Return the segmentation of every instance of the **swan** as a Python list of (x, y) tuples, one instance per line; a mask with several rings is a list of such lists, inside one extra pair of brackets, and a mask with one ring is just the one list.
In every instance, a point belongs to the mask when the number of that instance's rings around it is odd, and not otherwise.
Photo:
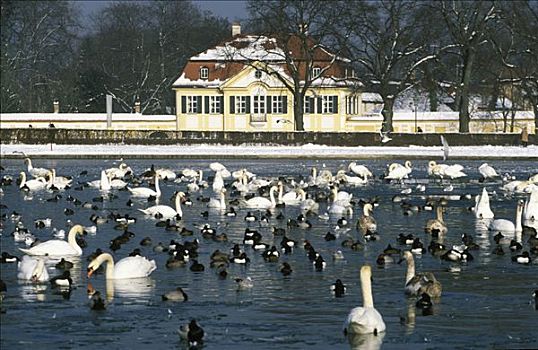
[(250, 208), (267, 209), (274, 208), (276, 207), (275, 192), (277, 191), (277, 187), (276, 186), (272, 186), (270, 190), (270, 199), (265, 198), (260, 196), (251, 198), (251, 199), (245, 201), (244, 207)]
[(373, 175), (369, 169), (365, 166), (356, 164), (356, 162), (351, 162), (348, 166), (348, 170), (361, 177), (366, 180), (367, 180), (368, 177), (373, 177)]
[(213, 191), (216, 193), (220, 193), (220, 192), (224, 187), (224, 183), (222, 173), (219, 171), (218, 170), (215, 174), (214, 179), (212, 186)]
[(87, 183), (88, 187), (96, 188), (103, 191), (107, 191), (111, 189), (110, 181), (108, 175), (107, 175), (105, 170), (102, 170), (101, 173), (100, 180), (96, 180), (88, 182)]
[(406, 161), (402, 167), (402, 165), (397, 163), (393, 163), (390, 165), (388, 170), (389, 172), (385, 179), (394, 180), (402, 180), (403, 178), (407, 178), (408, 176), (412, 171), (412, 164), (410, 161)]
[(159, 178), (156, 174), (155, 179), (155, 190), (153, 190), (149, 188), (143, 187), (139, 187), (133, 188), (127, 187), (132, 196), (137, 197), (143, 198), (147, 198), (151, 196), (158, 197), (162, 196), (161, 195), (161, 191), (159, 185)]
[(27, 256), (23, 256), (22, 260), (18, 264), (18, 271), (17, 278), (21, 280), (26, 280), (34, 282), (45, 282), (49, 280), (49, 275), (45, 265), (45, 259), (43, 258), (35, 259), (31, 257)]
[(345, 182), (346, 183), (356, 186), (367, 184), (368, 182), (367, 178), (365, 178), (354, 176), (350, 176), (346, 175), (344, 170), (339, 170), (336, 176), (336, 180)]
[(364, 234), (368, 232), (374, 233), (377, 231), (377, 227), (376, 220), (371, 215), (373, 212), (373, 208), (372, 204), (368, 203), (366, 203), (363, 207), (363, 215), (359, 220), (357, 224), (358, 228), (360, 228), (363, 233)]
[(442, 164), (438, 164), (433, 160), (428, 163), (428, 174), (431, 176), (437, 176), (441, 178), (447, 177), (453, 179), (467, 176), (463, 171), (463, 166), (456, 164), (452, 165)]
[(20, 174), (21, 182), (19, 186), (20, 189), (27, 188), (32, 191), (37, 191), (42, 190), (46, 188), (48, 183), (47, 182), (44, 177), (39, 177), (35, 179), (32, 179), (27, 181), (26, 173), (25, 172), (21, 172)]
[(52, 169), (50, 174), (49, 175), (49, 180), (47, 184), (47, 188), (49, 189), (53, 189), (64, 190), (68, 188), (69, 188), (70, 184), (71, 184), (72, 180), (62, 176), (57, 177), (55, 169)]
[(489, 196), (487, 191), (486, 188), (483, 188), (482, 194), (475, 197), (475, 201), (476, 203), (474, 209), (475, 217), (481, 219), (490, 219), (494, 218), (494, 214), (491, 209), (490, 206), (489, 200)]
[(317, 212), (319, 209), (319, 203), (317, 202), (313, 199), (309, 198), (306, 198), (300, 202), (300, 207), (301, 211), (305, 212), (308, 211)]
[(527, 226), (531, 226), (535, 227), (538, 222), (538, 190), (533, 190), (528, 198), (526, 199), (523, 212), (523, 224)]
[(118, 167), (114, 167), (106, 169), (105, 171), (107, 175), (110, 179), (114, 179), (116, 178), (120, 179), (124, 177), (129, 174), (132, 174), (132, 170), (126, 163), (122, 162)]
[(223, 178), (228, 178), (232, 175), (231, 174), (224, 165), (218, 162), (214, 162), (209, 165), (209, 167), (210, 169), (216, 172), (220, 172)]
[(27, 170), (30, 175), (36, 178), (39, 177), (45, 177), (49, 175), (50, 174), (50, 170), (45, 168), (34, 168), (32, 164), (32, 162), (30, 158), (25, 158), (25, 162), (27, 165)]
[(494, 178), (499, 177), (495, 169), (486, 163), (484, 163), (478, 167), (478, 171), (479, 171), (483, 179), (486, 180), (489, 178)]
[(147, 258), (137, 255), (138, 256), (127, 257), (122, 259), (115, 264), (112, 256), (108, 253), (102, 253), (89, 263), (87, 275), (89, 279), (94, 271), (98, 269), (103, 262), (107, 262), (106, 273), (106, 280), (115, 279), (124, 279), (148, 277), (156, 268), (155, 260), (148, 260)]
[(337, 186), (333, 186), (331, 189), (331, 193), (334, 201), (340, 200), (350, 202), (353, 196), (353, 195), (347, 192), (343, 191), (339, 191)]
[(161, 215), (163, 219), (167, 219), (172, 218), (177, 216), (182, 217), (183, 215), (181, 204), (181, 199), (186, 195), (182, 192), (178, 192), (175, 197), (175, 209), (167, 205), (157, 205), (150, 207), (146, 209), (137, 209), (147, 215), (154, 216), (157, 214)]
[(440, 282), (436, 280), (435, 276), (430, 272), (415, 274), (415, 264), (414, 260), (413, 255), (410, 251), (406, 251), (402, 254), (407, 264), (407, 269), (405, 287), (405, 291), (407, 295), (414, 296), (418, 296), (423, 293), (427, 293), (431, 297), (440, 297), (442, 292), (442, 287)]
[(225, 197), (226, 189), (222, 188), (220, 191), (219, 195), (219, 199), (215, 198), (211, 198), (207, 206), (214, 209), (226, 210), (226, 206)]
[(303, 198), (303, 196), (300, 191), (304, 192), (302, 189), (290, 191), (284, 194), (283, 192), (284, 190), (284, 186), (282, 182), (278, 182), (278, 191), (279, 189), (278, 198), (278, 202), (280, 203), (284, 203), (287, 205), (298, 205)]
[(502, 190), (507, 192), (524, 193), (529, 193), (535, 190), (538, 190), (538, 186), (535, 185), (533, 181), (528, 180), (526, 181), (515, 180), (505, 184), (502, 188)]
[(432, 234), (433, 233), (438, 232), (438, 234), (445, 234), (448, 230), (443, 218), (443, 207), (441, 206), (437, 206), (436, 211), (436, 219), (431, 219), (426, 222), (425, 228), (425, 232), (428, 233)]
[(40, 256), (47, 255), (56, 257), (77, 256), (82, 256), (82, 250), (76, 241), (76, 235), (83, 234), (84, 230), (82, 225), (74, 225), (70, 230), (68, 236), (68, 241), (58, 240), (51, 240), (43, 242), (32, 247), (28, 249), (18, 248), (23, 252), (29, 255)]
[(497, 219), (493, 221), (489, 224), (488, 229), (491, 231), (505, 233), (513, 233), (522, 231), (522, 226), (521, 219), (524, 203), (523, 205), (523, 201), (519, 200), (517, 205), (516, 210), (515, 224), (509, 220), (503, 219)]
[(156, 175), (159, 176), (160, 179), (165, 180), (171, 181), (176, 179), (176, 175), (172, 170), (163, 168), (160, 168), (155, 170)]
[(385, 331), (386, 327), (381, 315), (374, 307), (371, 285), (371, 267), (368, 265), (363, 265), (360, 271), (361, 288), (362, 292), (363, 303), (363, 307), (356, 307), (351, 310), (346, 319), (344, 325), (344, 335), (363, 334), (377, 334)]
[(349, 201), (345, 200), (334, 200), (336, 201), (332, 202), (327, 211), (331, 214), (338, 214), (340, 215), (345, 214), (352, 215), (353, 211), (352, 207)]

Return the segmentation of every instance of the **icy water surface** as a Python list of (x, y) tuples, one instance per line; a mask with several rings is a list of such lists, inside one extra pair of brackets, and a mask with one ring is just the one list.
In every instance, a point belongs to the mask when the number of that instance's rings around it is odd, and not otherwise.
[[(389, 243), (403, 249), (395, 240), (399, 233), (412, 233), (428, 245), (430, 238), (422, 228), (435, 212), (423, 211), (405, 217), (399, 203), (393, 203), (392, 198), (406, 187), (414, 189), (408, 199), (411, 203), (424, 204), (424, 200), (414, 190), (418, 182), (426, 184), (426, 194), (448, 195), (478, 194), (484, 185), (478, 181), (477, 161), (460, 162), (469, 176), (464, 181), (452, 181), (454, 189), (451, 193), (442, 191), (449, 183), (427, 179), (427, 161), (414, 161), (412, 177), (406, 185), (385, 183), (378, 179), (363, 187), (341, 187), (357, 199), (349, 230), (334, 241), (324, 241), (327, 231), (335, 232), (337, 215), (326, 222), (316, 216), (308, 217), (314, 227), (309, 229), (287, 228), (286, 220), (278, 221), (275, 215), (281, 212), (288, 218), (297, 218), (300, 209), (289, 206), (274, 210), (268, 226), (243, 221), (247, 210), (241, 208), (234, 219), (210, 210), (208, 218), (200, 214), (208, 209), (198, 197), (211, 195), (211, 188), (190, 195), (194, 205), (184, 208), (183, 226), (194, 230), (194, 236), (184, 238), (155, 225), (157, 220), (146, 217), (136, 209), (150, 206), (146, 201), (136, 201), (132, 208), (125, 205), (130, 197), (128, 191), (111, 191), (117, 197), (103, 202), (91, 202), (101, 194), (91, 187), (79, 192), (73, 188), (59, 194), (63, 197), (56, 202), (45, 201), (55, 194), (37, 191), (31, 198), (13, 185), (3, 187), (2, 214), (22, 213), (22, 222), (42, 241), (51, 239), (53, 227), (65, 229), (67, 220), (87, 226), (94, 225), (89, 219), (92, 214), (106, 216), (110, 211), (135, 216), (139, 220), (128, 228), (137, 235), (113, 254), (117, 261), (139, 247), (145, 256), (156, 260), (158, 268), (148, 279), (114, 283), (107, 287), (103, 273), (86, 278), (87, 256), (98, 247), (108, 251), (109, 241), (120, 234), (113, 221), (98, 226), (97, 234), (84, 237), (88, 245), (72, 271), (76, 286), (67, 300), (47, 284), (35, 285), (17, 281), (17, 264), (1, 264), (1, 277), (7, 286), (7, 293), (2, 304), (1, 327), (1, 349), (30, 349), (107, 348), (116, 349), (185, 348), (175, 330), (194, 317), (206, 332), (205, 349), (344, 349), (350, 346), (342, 331), (342, 324), (350, 309), (362, 304), (358, 270), (365, 263), (372, 264), (374, 302), (387, 326), (386, 334), (361, 338), (356, 345), (391, 349), (470, 348), (538, 348), (538, 313), (530, 295), (538, 286), (538, 270), (536, 264), (524, 265), (513, 263), (506, 243), (504, 256), (491, 254), (496, 245), (492, 236), (475, 224), (474, 215), (467, 209), (475, 202), (470, 200), (450, 200), (444, 217), (449, 229), (445, 243), (461, 244), (460, 235), (465, 232), (473, 235), (481, 249), (472, 252), (474, 260), (464, 264), (449, 263), (427, 253), (415, 257), (418, 272), (432, 271), (443, 286), (443, 295), (430, 316), (424, 316), (414, 305), (417, 300), (404, 296), (405, 264), (376, 265), (376, 258)], [(288, 236), (301, 244), (292, 254), (281, 256), (279, 263), (264, 262), (260, 252), (244, 247), (252, 262), (246, 266), (230, 265), (228, 279), (221, 280), (209, 265), (209, 256), (215, 250), (228, 251), (234, 243), (241, 243), (246, 226), (259, 230), (265, 243), (279, 245), (282, 237), (273, 237), (271, 226), (285, 227)], [(271, 160), (231, 161), (222, 162), (232, 171), (245, 167), (260, 177), (307, 178), (312, 166), (335, 171), (348, 165), (345, 161)], [(204, 272), (191, 272), (188, 267), (169, 270), (164, 266), (169, 254), (154, 252), (151, 246), (140, 246), (140, 241), (147, 236), (151, 237), (153, 243), (200, 239), (199, 260), (206, 268)], [(374, 212), (381, 240), (365, 243), (364, 250), (356, 251), (340, 246), (347, 237), (359, 238), (355, 225), (362, 212), (358, 199), (378, 196), (379, 205)], [(76, 183), (99, 179), (100, 170), (117, 164), (116, 160), (35, 160), (33, 166), (55, 168), (60, 175), (72, 175)], [(152, 164), (178, 171), (185, 168), (204, 169), (204, 180), (214, 173), (207, 167), (212, 160), (133, 160), (128, 163), (138, 175)], [(514, 219), (517, 200), (526, 196), (505, 196), (498, 181), (485, 184), (491, 195), (491, 206), (497, 218)], [(520, 180), (538, 171), (536, 162), (490, 161), (499, 173), (510, 172)], [(115, 295), (104, 312), (95, 312), (88, 307), (87, 282), (104, 295), (106, 290)], [(18, 250), (25, 243), (15, 243), (11, 235), (15, 224), (8, 217), (1, 232), (1, 250), (22, 256)], [(306, 238), (327, 261), (325, 271), (316, 272), (301, 245)], [(206, 222), (228, 235), (228, 242), (218, 242), (202, 238), (198, 227)], [(169, 200), (176, 190), (186, 191), (186, 183), (161, 182), (162, 195), (161, 204), (173, 205)], [(182, 286), (190, 298), (185, 304), (161, 301), (161, 294)], [(2, 160), (3, 174), (15, 176), (26, 167), (21, 160)], [(330, 286), (339, 277), (347, 286), (347, 295), (336, 299), (330, 292)], [(238, 291), (234, 278), (250, 276), (255, 284), (252, 289)], [(377, 175), (382, 174), (388, 160), (369, 160), (364, 163)], [(98, 210), (86, 209), (65, 200), (68, 195), (97, 206)], [(40, 229), (34, 227), (33, 219), (52, 217), (52, 227)], [(283, 277), (278, 267), (286, 260), (294, 268), (290, 277)], [(333, 262), (332, 252), (342, 250), (346, 260)], [(48, 270), (51, 277), (59, 274), (52, 263)], [(64, 208), (74, 209), (74, 215), (65, 216)], [(319, 213), (325, 212), (326, 204), (322, 202)], [(79, 175), (85, 169), (88, 175)]]

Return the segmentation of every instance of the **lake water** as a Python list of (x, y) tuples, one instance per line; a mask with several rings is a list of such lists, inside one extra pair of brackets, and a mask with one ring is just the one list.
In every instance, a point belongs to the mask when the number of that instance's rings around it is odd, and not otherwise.
[[(342, 324), (351, 308), (362, 305), (359, 277), (360, 266), (367, 263), (373, 266), (373, 289), (375, 306), (383, 316), (387, 329), (383, 335), (360, 338), (357, 346), (392, 349), (469, 348), (538, 348), (538, 314), (531, 295), (538, 286), (538, 269), (536, 264), (524, 265), (513, 263), (506, 243), (504, 256), (491, 254), (496, 245), (491, 234), (476, 227), (474, 216), (467, 208), (475, 203), (470, 200), (450, 200), (444, 216), (449, 229), (444, 243), (460, 244), (461, 233), (472, 234), (481, 249), (472, 252), (475, 260), (462, 264), (449, 263), (427, 253), (415, 257), (417, 272), (432, 271), (443, 286), (443, 294), (430, 316), (424, 316), (414, 305), (416, 300), (404, 295), (405, 265), (391, 264), (381, 267), (376, 266), (376, 258), (389, 243), (403, 249), (395, 240), (400, 233), (412, 233), (428, 245), (430, 238), (423, 230), (426, 221), (435, 216), (434, 212), (424, 210), (407, 217), (398, 203), (393, 203), (391, 199), (405, 187), (415, 188), (417, 183), (427, 184), (425, 195), (447, 195), (443, 190), (449, 183), (427, 179), (427, 161), (413, 161), (412, 177), (406, 185), (385, 183), (378, 179), (363, 187), (341, 187), (358, 199), (378, 196), (379, 205), (374, 211), (380, 237), (379, 241), (367, 242), (363, 250), (356, 251), (340, 246), (346, 236), (360, 237), (354, 225), (363, 212), (357, 200), (349, 230), (334, 241), (324, 241), (324, 234), (335, 231), (337, 215), (326, 221), (310, 216), (311, 229), (286, 228), (286, 220), (278, 221), (275, 215), (281, 212), (288, 218), (297, 218), (301, 210), (290, 206), (275, 211), (267, 227), (243, 221), (247, 209), (240, 209), (235, 219), (210, 211), (207, 218), (200, 214), (208, 209), (198, 196), (210, 196), (211, 188), (190, 195), (193, 206), (183, 206), (183, 225), (194, 230), (194, 235), (185, 240), (200, 239), (199, 261), (207, 267), (204, 272), (191, 272), (188, 267), (169, 270), (165, 267), (168, 253), (155, 253), (151, 246), (140, 246), (140, 241), (148, 235), (154, 243), (183, 239), (180, 235), (155, 226), (156, 220), (145, 216), (136, 209), (150, 206), (144, 201), (136, 201), (132, 208), (125, 205), (130, 196), (128, 191), (111, 191), (118, 197), (104, 202), (91, 202), (100, 192), (89, 187), (80, 192), (72, 188), (59, 194), (63, 197), (56, 202), (46, 201), (53, 193), (36, 192), (30, 198), (13, 185), (3, 187), (2, 214), (21, 213), (23, 223), (41, 240), (51, 239), (53, 227), (65, 229), (67, 220), (87, 226), (93, 225), (89, 218), (93, 213), (105, 216), (111, 211), (134, 216), (139, 220), (128, 228), (137, 235), (113, 254), (117, 261), (139, 247), (145, 256), (155, 259), (158, 267), (147, 280), (113, 283), (114, 295), (104, 312), (92, 311), (88, 305), (87, 282), (104, 295), (107, 288), (103, 273), (86, 278), (87, 256), (97, 248), (108, 250), (110, 240), (120, 234), (113, 221), (98, 226), (97, 234), (84, 237), (88, 245), (72, 271), (76, 286), (67, 300), (48, 284), (35, 285), (18, 281), (16, 264), (1, 264), (1, 277), (7, 286), (7, 293), (2, 304), (1, 327), (1, 349), (54, 349), (107, 347), (115, 349), (186, 348), (176, 333), (179, 326), (194, 318), (205, 329), (205, 349), (345, 349), (351, 346), (342, 333)], [(285, 227), (289, 237), (301, 242), (292, 254), (281, 256), (278, 264), (265, 262), (260, 253), (244, 247), (252, 262), (246, 266), (230, 264), (228, 279), (221, 280), (209, 265), (209, 256), (215, 250), (228, 251), (234, 243), (241, 243), (246, 226), (259, 230), (265, 243), (279, 245), (281, 237), (273, 237), (270, 226)], [(315, 161), (303, 160), (231, 160), (223, 162), (231, 171), (246, 167), (260, 177), (306, 178), (314, 166), (335, 172), (349, 163), (338, 160)], [(514, 219), (517, 199), (525, 196), (507, 196), (500, 190), (501, 182), (479, 183), (477, 167), (482, 162), (460, 161), (469, 177), (453, 183), (452, 195), (480, 193), (484, 184), (491, 193), (491, 206), (497, 218)], [(58, 175), (73, 175), (75, 183), (99, 179), (100, 170), (119, 164), (114, 160), (51, 160), (34, 160), (34, 166), (56, 168)], [(211, 173), (208, 166), (212, 160), (133, 160), (127, 162), (137, 175), (153, 164), (178, 171), (185, 168), (203, 169), (205, 180)], [(523, 180), (538, 171), (538, 163), (527, 161), (491, 161), (499, 173), (510, 173)], [(16, 224), (8, 218), (3, 224), (0, 250), (21, 256), (18, 250), (25, 243), (15, 243), (11, 235)], [(316, 272), (301, 245), (307, 238), (328, 263), (323, 272)], [(206, 222), (228, 235), (229, 242), (218, 242), (202, 238), (198, 227)], [(173, 205), (169, 200), (176, 190), (186, 190), (186, 183), (161, 182), (162, 195), (161, 204)], [(182, 286), (189, 296), (189, 302), (179, 303), (161, 301), (161, 294)], [(2, 175), (17, 176), (25, 167), (22, 160), (2, 160)], [(334, 298), (329, 289), (338, 277), (348, 286), (344, 298)], [(369, 160), (364, 162), (377, 176), (383, 172), (388, 160)], [(238, 290), (234, 278), (250, 276), (255, 284), (251, 290)], [(85, 209), (65, 200), (69, 194), (82, 201), (97, 205), (99, 210)], [(33, 219), (52, 217), (52, 227), (40, 229), (34, 227)], [(279, 271), (280, 262), (288, 261), (294, 270), (290, 276), (284, 277)], [(415, 191), (408, 197), (412, 203), (423, 204), (424, 200)], [(333, 261), (331, 253), (342, 249), (345, 261)], [(59, 274), (52, 265), (48, 267), (51, 277)], [(65, 207), (75, 211), (70, 217), (64, 214)], [(326, 205), (321, 203), (320, 212), (324, 212)], [(78, 175), (87, 169), (87, 176)]]

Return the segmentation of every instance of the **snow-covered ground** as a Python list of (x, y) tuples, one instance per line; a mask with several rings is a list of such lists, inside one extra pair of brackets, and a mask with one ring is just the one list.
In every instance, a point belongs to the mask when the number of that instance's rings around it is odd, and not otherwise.
[[(123, 145), (113, 144), (91, 145), (49, 145), (1, 144), (1, 154), (2, 158), (21, 157), (23, 152), (26, 156), (45, 157), (102, 157), (162, 157), (167, 158), (171, 157), (222, 158), (246, 158), (250, 157), (285, 158), (301, 157), (308, 158), (348, 158), (352, 159), (367, 158), (425, 158), (438, 159), (443, 156), (443, 147), (421, 147), (417, 146), (401, 147), (338, 147), (308, 144), (301, 146), (284, 146), (244, 145), (238, 146), (206, 144), (194, 145)], [(526, 148), (511, 146), (485, 146), (450, 147), (450, 158), (469, 159), (480, 159), (503, 158), (538, 159), (538, 146), (532, 145)]]

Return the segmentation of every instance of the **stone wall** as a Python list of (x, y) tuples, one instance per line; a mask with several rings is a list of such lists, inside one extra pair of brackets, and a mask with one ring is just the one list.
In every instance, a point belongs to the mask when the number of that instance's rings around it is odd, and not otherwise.
[[(278, 144), (285, 145), (320, 144), (334, 146), (382, 146), (379, 133), (338, 132), (238, 132), (196, 131), (165, 131), (143, 130), (89, 130), (53, 128), (45, 129), (2, 129), (0, 131), (0, 143), (46, 144), (50, 143), (61, 144), (183, 144), (229, 144), (233, 145), (244, 144)], [(518, 145), (520, 141), (520, 135), (515, 133), (509, 134), (492, 133), (488, 134), (458, 134), (450, 133), (444, 135), (450, 145)], [(391, 133), (392, 140), (384, 145), (389, 146), (406, 146), (410, 145), (427, 146), (441, 146), (440, 134), (420, 133), (416, 134), (408, 133)], [(529, 144), (537, 144), (538, 137), (532, 133), (529, 137)]]

